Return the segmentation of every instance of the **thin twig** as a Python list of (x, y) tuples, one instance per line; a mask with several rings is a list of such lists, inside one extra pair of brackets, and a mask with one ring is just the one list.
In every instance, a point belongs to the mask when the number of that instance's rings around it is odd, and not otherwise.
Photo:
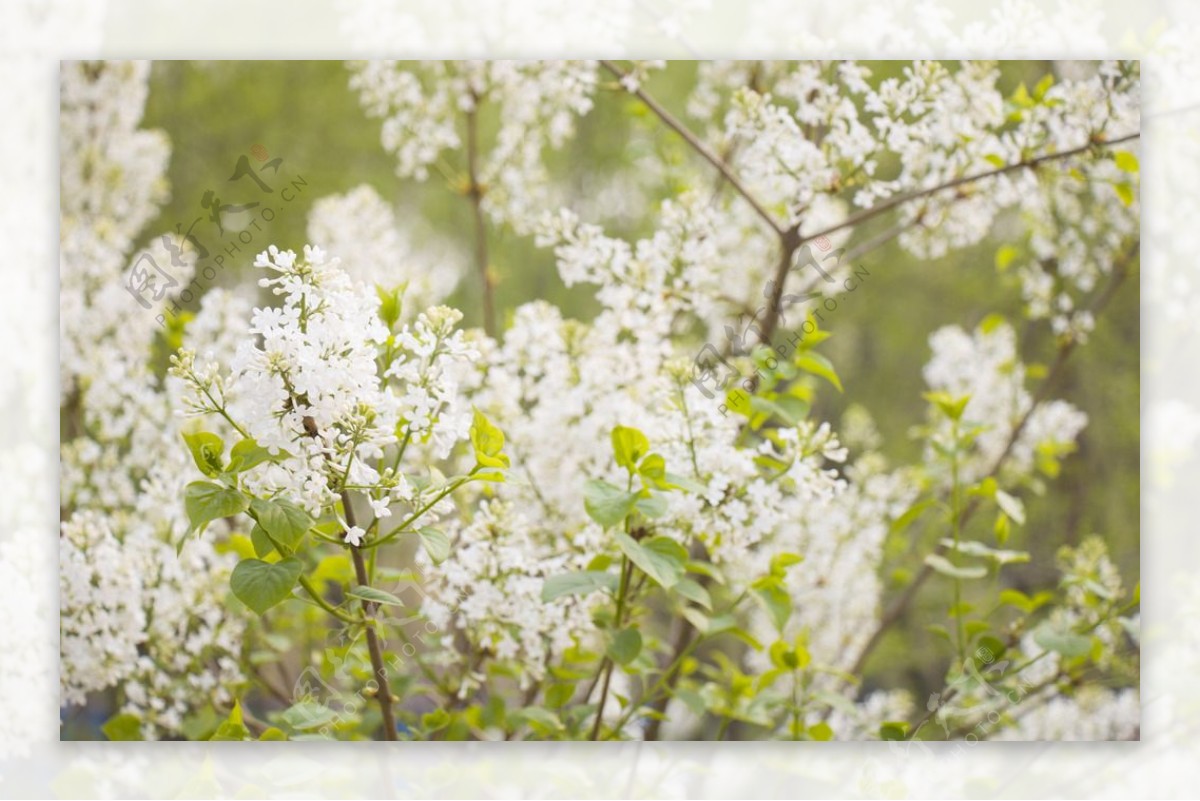
[[(382, 716), (385, 740), (394, 741), (398, 739), (396, 723), (392, 706), (394, 700), (390, 687), (381, 648), (374, 624), (374, 616), (378, 605), (364, 599), (362, 603), (363, 612), (367, 619), (365, 629), (372, 668), (378, 684), (377, 698)], [(351, 544), (350, 548), (357, 581), (361, 587), (369, 587), (370, 583), (361, 549)], [(351, 527), (357, 526), (348, 492), (343, 491), (341, 496), (347, 524)]]
[(491, 338), (497, 335), (495, 318), (494, 297), (494, 286), (488, 262), (488, 255), (486, 222), (482, 207), (484, 188), (479, 180), (478, 111), (479, 98), (477, 93), (471, 92), (471, 108), (466, 112), (468, 185), (466, 191), (471, 202), (475, 236), (474, 253), (477, 273), (481, 283), (484, 330)]
[[(681, 122), (662, 106), (640, 86), (630, 91), (640, 100), (668, 127), (684, 139), (691, 148), (712, 165), (733, 188), (747, 201), (757, 214), (778, 236), (782, 237), (786, 230), (762, 205), (745, 186), (728, 165)], [(600, 60), (602, 66), (623, 82), (628, 74), (610, 60)]]
[(1111, 140), (1105, 141), (1093, 141), (1078, 147), (1012, 163), (990, 170), (953, 179), (939, 185), (896, 195), (869, 208), (849, 216), (840, 222), (821, 230), (805, 236), (803, 241), (809, 241), (859, 224), (903, 204), (933, 195), (939, 192), (1001, 175), (1016, 170), (1034, 168), (1044, 163), (1081, 154), (1095, 148), (1111, 147), (1140, 137), (1140, 131)]
[[(907, 203), (929, 197), (938, 193), (1022, 169), (1033, 169), (1044, 163), (1077, 155), (1095, 148), (1114, 146), (1138, 138), (1141, 132), (1106, 141), (1093, 141), (1081, 146), (1012, 163), (991, 170), (955, 178), (935, 186), (899, 194), (850, 216), (839, 222), (818, 231), (800, 236), (797, 228), (780, 231), (784, 247), (774, 278), (774, 290), (767, 308), (767, 315), (761, 328), (763, 344), (769, 344), (777, 326), (783, 293), (783, 287), (790, 269), (792, 256), (804, 244), (844, 229), (859, 225), (884, 213)], [(788, 232), (794, 233), (789, 242)]]

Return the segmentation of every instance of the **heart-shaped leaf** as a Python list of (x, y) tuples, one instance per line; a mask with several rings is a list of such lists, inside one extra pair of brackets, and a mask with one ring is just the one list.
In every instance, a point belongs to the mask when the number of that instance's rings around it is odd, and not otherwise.
[(267, 500), (255, 498), (250, 503), (250, 512), (274, 544), (282, 547), (287, 554), (293, 553), (307, 531), (313, 525), (313, 519), (305, 510), (293, 503), (283, 499)]
[(251, 609), (261, 615), (269, 609), (289, 597), (301, 574), (303, 566), (301, 561), (294, 557), (289, 557), (273, 564), (256, 559), (244, 559), (236, 565), (231, 575), (230, 582), (234, 595)]
[(200, 533), (214, 520), (235, 515), (249, 508), (249, 502), (241, 492), (221, 485), (209, 482), (198, 481), (188, 484), (185, 490), (185, 508), (192, 529)]

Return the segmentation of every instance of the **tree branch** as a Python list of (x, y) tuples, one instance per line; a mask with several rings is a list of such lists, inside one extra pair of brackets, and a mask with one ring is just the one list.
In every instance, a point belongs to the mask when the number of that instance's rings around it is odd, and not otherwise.
[[(728, 165), (681, 122), (662, 106), (651, 96), (639, 87), (630, 92), (637, 97), (668, 127), (684, 139), (686, 143), (719, 172), (724, 179), (746, 200), (766, 225), (780, 237), (784, 235), (785, 229), (761, 204), (745, 186)], [(601, 65), (621, 81), (628, 75), (613, 62), (608, 60), (600, 60)]]
[(466, 113), (468, 177), (467, 195), (471, 202), (475, 237), (474, 248), (475, 267), (482, 287), (482, 306), (485, 332), (493, 338), (497, 335), (494, 304), (494, 286), (488, 263), (488, 254), (486, 222), (482, 207), (484, 188), (479, 181), (478, 106), (480, 99), (476, 93), (471, 92), (471, 107)]
[[(365, 631), (372, 667), (378, 686), (376, 696), (381, 712), (384, 730), (384, 739), (390, 741), (398, 740), (396, 723), (392, 706), (394, 699), (391, 691), (381, 648), (374, 624), (374, 617), (377, 605), (363, 599), (362, 606), (365, 617)], [(370, 582), (362, 552), (359, 547), (351, 545), (350, 548), (357, 581), (360, 586), (370, 587)], [(344, 490), (341, 495), (347, 524), (351, 527), (357, 526), (348, 492)]]
[(959, 177), (933, 187), (908, 192), (897, 195), (850, 216), (840, 222), (804, 237), (804, 241), (809, 241), (862, 223), (876, 216), (906, 203), (933, 195), (939, 192), (1001, 175), (1015, 170), (1035, 168), (1043, 163), (1078, 155), (1094, 148), (1114, 146), (1141, 137), (1139, 132), (1107, 141), (1094, 141), (1078, 147), (1016, 162), (983, 172)]

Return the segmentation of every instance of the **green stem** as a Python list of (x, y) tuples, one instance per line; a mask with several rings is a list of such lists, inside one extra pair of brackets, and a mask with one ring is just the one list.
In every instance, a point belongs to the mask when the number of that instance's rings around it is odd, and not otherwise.
[(301, 575), (299, 579), (300, 584), (317, 604), (328, 613), (340, 620), (349, 624), (359, 624), (365, 622), (361, 619), (352, 617), (326, 601), (315, 587), (307, 576)]
[(360, 547), (364, 549), (375, 548), (399, 537), (415, 521), (443, 499), (463, 485), (470, 481), (470, 477), (465, 477), (453, 483), (445, 489), (436, 497), (419, 510), (411, 515), (389, 534), (371, 542), (365, 543)]
[[(603, 679), (599, 703), (594, 724), (590, 737), (593, 741), (598, 740), (602, 723), (602, 719), (614, 667), (613, 660), (606, 655), (602, 662)], [(616, 610), (614, 622), (614, 631), (620, 631), (624, 611), (625, 597), (628, 590), (630, 576), (632, 566), (627, 557), (623, 555), (621, 565), (620, 582), (618, 592)]]
[[(951, 431), (953, 442), (951, 457), (952, 491), (952, 508), (951, 513), (954, 550), (952, 561), (957, 564), (959, 554), (960, 536), (961, 532), (959, 471), (958, 456), (959, 439), (958, 420), (953, 420)], [(965, 659), (965, 640), (961, 599), (961, 580), (956, 575), (953, 579), (954, 591), (954, 615), (956, 623), (956, 634), (959, 664)]]

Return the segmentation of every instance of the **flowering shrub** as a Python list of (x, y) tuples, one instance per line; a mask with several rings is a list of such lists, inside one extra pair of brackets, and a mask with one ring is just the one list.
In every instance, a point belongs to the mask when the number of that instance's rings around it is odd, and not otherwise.
[[(272, 245), (253, 260), (257, 289), (208, 289), (195, 313), (138, 314), (127, 273), (157, 256), (186, 287), (200, 248), (177, 231), (134, 253), (135, 239), (165, 195), (166, 137), (139, 128), (149, 66), (131, 63), (63, 65), (61, 686), (66, 707), (110, 698), (109, 739), (1106, 739), (1138, 736), (1138, 592), (1121, 579), (1100, 535), (1060, 548), (1052, 580), (1012, 580), (1034, 555), (1019, 547), (1035, 496), (1057, 497), (1055, 480), (1088, 423), (1087, 414), (1054, 394), (1055, 380), (1137, 264), (1139, 77), (1136, 63), (1075, 64), (1004, 93), (998, 64), (913, 62), (883, 78), (857, 63), (702, 63), (679, 118), (648, 87), (669, 65), (656, 62), (376, 62), (350, 65), (349, 86), (382, 125), (382, 143), (405, 181), (448, 182), (471, 221), (471, 251), (415, 245), (414, 226), (367, 185), (315, 203), (300, 251)], [(839, 334), (837, 306), (870, 280), (869, 256), (892, 244), (925, 261), (989, 244), (987, 269), (1020, 292), (1024, 319), (1007, 319), (991, 309), (931, 332), (916, 459), (894, 464), (862, 397), (832, 420), (831, 400), (847, 390), (825, 343)], [(574, 193), (560, 161), (602, 95), (621, 94), (642, 153), (611, 180), (629, 200), (620, 213)], [(489, 247), (497, 235), (521, 237), (553, 254), (560, 281), (588, 292), (596, 312), (581, 320), (540, 299), (499, 314)], [(936, 691), (879, 683), (870, 659), (900, 620), (925, 625), (939, 648)], [(462, 281), (478, 301), (481, 330), (444, 303)], [(1048, 366), (1022, 360), (1037, 335), (1056, 347)], [(647, 141), (666, 132), (688, 158), (657, 157)], [(934, 613), (913, 603), (924, 587), (945, 599)], [(899, 552), (908, 560), (901, 576), (884, 575)]]

